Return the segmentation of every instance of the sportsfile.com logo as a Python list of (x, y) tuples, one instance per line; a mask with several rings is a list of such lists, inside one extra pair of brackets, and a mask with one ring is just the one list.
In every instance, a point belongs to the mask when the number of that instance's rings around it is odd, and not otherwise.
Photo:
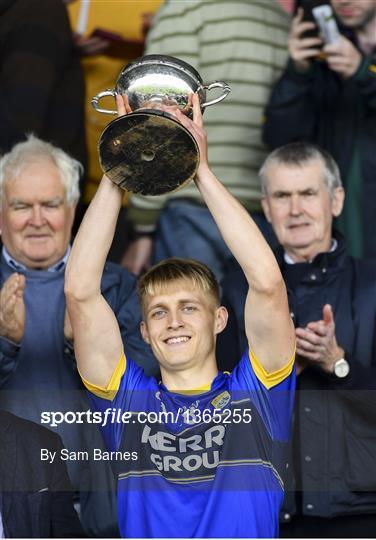
[(65, 412), (57, 411), (45, 411), (41, 413), (41, 423), (54, 427), (64, 423), (69, 424), (97, 424), (104, 428), (106, 425), (115, 423), (122, 424), (147, 424), (177, 424), (184, 423), (188, 425), (201, 424), (229, 424), (250, 423), (252, 420), (251, 409), (226, 409), (222, 410), (214, 409), (205, 409), (201, 410), (194, 406), (187, 408), (179, 408), (176, 412), (166, 411), (132, 412), (128, 411), (124, 412), (120, 409), (114, 408), (108, 408), (104, 411), (69, 411)]
[(97, 424), (102, 427), (104, 427), (109, 424), (121, 424), (172, 423), (177, 423), (181, 414), (183, 413), (183, 409), (179, 409), (176, 413), (162, 411), (158, 412), (148, 411), (132, 412), (128, 411), (124, 412), (120, 409), (114, 408), (108, 408), (104, 411), (69, 411), (65, 412), (57, 411), (44, 411), (41, 415), (41, 423), (48, 424), (53, 428), (63, 423), (72, 424)]

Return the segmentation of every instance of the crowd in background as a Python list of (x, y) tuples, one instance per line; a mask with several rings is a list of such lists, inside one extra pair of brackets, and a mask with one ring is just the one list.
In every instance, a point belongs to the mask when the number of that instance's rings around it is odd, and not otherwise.
[[(124, 65), (141, 54), (162, 54), (176, 57), (192, 65), (206, 82), (221, 80), (230, 84), (231, 92), (224, 102), (205, 110), (204, 118), (209, 144), (209, 161), (215, 174), (250, 213), (274, 251), (288, 290), (290, 311), (296, 328), (298, 382), (290, 453), (286, 461), (285, 500), (280, 516), (282, 537), (372, 537), (376, 532), (376, 239), (376, 0), (330, 0), (341, 36), (335, 44), (326, 44), (310, 16), (312, 7), (326, 3), (319, 0), (239, 0), (231, 1), (179, 0), (97, 1), (39, 0), (0, 0), (0, 222), (2, 249), (0, 268), (0, 408), (39, 424), (43, 410), (85, 411), (89, 406), (75, 363), (72, 334), (63, 291), (64, 274), (72, 239), (102, 177), (96, 144), (110, 117), (95, 112), (89, 103), (95, 94), (113, 86)], [(222, 284), (223, 302), (230, 314), (228, 326), (218, 339), (217, 358), (220, 370), (230, 370), (246, 345), (243, 316), (247, 288), (244, 277), (224, 242), (193, 181), (181, 190), (157, 198), (125, 193), (117, 230), (100, 288), (118, 320), (127, 353), (150, 375), (158, 376), (158, 364), (138, 331), (141, 314), (135, 290), (136, 276), (167, 257), (196, 258), (210, 267)], [(32, 523), (30, 499), (13, 502), (18, 514), (8, 518), (7, 497), (0, 498), (0, 536), (22, 536), (29, 526), (37, 536), (79, 536), (84, 534), (70, 506), (75, 503), (86, 536), (118, 537), (115, 484), (110, 464), (67, 461), (73, 497), (63, 500), (67, 512), (53, 514), (62, 502), (58, 495), (48, 502), (51, 524), (42, 529)], [(72, 424), (56, 426), (65, 447), (73, 451), (103, 446), (97, 427)], [(46, 498), (45, 486), (37, 482), (17, 489), (33, 491), (39, 497), (34, 506), (42, 516)], [(0, 430), (10, 435), (1, 439), (0, 451), (6, 455), (5, 442), (12, 439), (11, 417), (0, 417)], [(69, 482), (63, 469), (56, 491), (67, 492)], [(38, 431), (38, 437), (47, 437), (46, 446), (59, 447), (62, 442)], [(8, 486), (9, 467), (0, 466), (1, 485)], [(27, 447), (23, 445), (21, 455), (27, 461)]]

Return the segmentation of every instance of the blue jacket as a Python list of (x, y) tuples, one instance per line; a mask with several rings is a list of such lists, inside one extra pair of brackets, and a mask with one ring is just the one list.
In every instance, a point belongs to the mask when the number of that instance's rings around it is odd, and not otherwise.
[[(102, 293), (115, 314), (117, 319), (127, 354), (150, 375), (156, 375), (159, 371), (158, 365), (148, 345), (143, 341), (139, 329), (141, 315), (135, 287), (136, 283), (136, 278), (121, 266), (107, 261), (104, 269), (101, 286)], [(19, 348), (0, 338), (0, 389), (17, 368), (17, 353)], [(0, 290), (6, 278), (13, 272), (1, 256), (0, 271)], [(64, 339), (64, 354), (67, 358), (67, 362), (75, 362), (73, 348)], [(65, 310), (65, 304), (61, 307)], [(61, 277), (63, 282), (63, 273)]]
[[(294, 414), (295, 440), (295, 461), (291, 450), (284, 510), (281, 515), (285, 520), (298, 511), (306, 515), (330, 517), (346, 514), (376, 513), (376, 290), (376, 260), (356, 260), (346, 255), (343, 241), (338, 237), (339, 244), (335, 252), (319, 254), (313, 261), (308, 271), (293, 290), (289, 290), (289, 306), (296, 325), (304, 327), (309, 321), (321, 319), (323, 304), (330, 303), (334, 308), (337, 341), (345, 350), (345, 357), (351, 365), (350, 375), (343, 379), (328, 375), (318, 369), (306, 368), (297, 379), (297, 395)], [(227, 358), (237, 358), (237, 351), (246, 345), (244, 326), (244, 306), (248, 287), (242, 271), (236, 269), (223, 283), (223, 302), (230, 312), (229, 328), (218, 339), (217, 353), (220, 369), (233, 369)], [(301, 486), (302, 504), (301, 510), (297, 506), (296, 493), (298, 480)], [(276, 256), (284, 275), (283, 250), (277, 249)]]

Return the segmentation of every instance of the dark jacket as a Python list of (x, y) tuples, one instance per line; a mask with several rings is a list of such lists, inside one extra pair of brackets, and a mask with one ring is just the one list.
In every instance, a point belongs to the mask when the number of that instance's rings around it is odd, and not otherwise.
[(25, 134), (32, 132), (40, 138), (56, 145), (77, 159), (86, 167), (86, 153), (84, 115), (85, 85), (79, 56), (75, 50), (68, 15), (62, 0), (0, 0), (0, 154), (9, 151), (15, 143), (25, 140)]
[[(1, 494), (1, 513), (5, 537), (16, 538), (83, 537), (83, 532), (78, 517), (74, 509), (72, 491), (65, 464), (59, 457), (63, 446), (60, 437), (56, 434), (29, 421), (24, 420), (4, 411), (0, 411), (0, 472)], [(41, 448), (57, 453), (53, 463), (41, 460)]]
[[(304, 370), (297, 380), (297, 393), (294, 416), (295, 460), (291, 452), (287, 470), (286, 495), (283, 515), (291, 515), (298, 511), (308, 515), (329, 517), (346, 514), (376, 513), (376, 261), (355, 260), (346, 255), (344, 243), (339, 238), (339, 244), (335, 252), (319, 254), (312, 263), (308, 271), (293, 290), (289, 290), (289, 306), (297, 326), (304, 327), (308, 322), (322, 319), (322, 307), (327, 303), (332, 305), (335, 317), (337, 341), (345, 350), (345, 356), (351, 366), (350, 375), (343, 380), (311, 367)], [(224, 304), (230, 309), (230, 326), (218, 340), (217, 355), (221, 369), (232, 369), (227, 358), (238, 358), (238, 351), (246, 345), (244, 325), (244, 306), (248, 287), (242, 272), (238, 269), (223, 282)], [(279, 248), (275, 254), (284, 275), (283, 251)], [(301, 509), (297, 506), (296, 491), (302, 492)]]
[(376, 50), (373, 57), (364, 56), (361, 65), (353, 77), (345, 80), (329, 69), (324, 62), (313, 63), (310, 70), (303, 74), (296, 71), (291, 60), (274, 88), (266, 111), (263, 138), (267, 145), (273, 149), (288, 143), (301, 140), (309, 141), (319, 145), (332, 154), (339, 166), (347, 195), (342, 220), (346, 238), (351, 239), (356, 227), (360, 233), (358, 237), (363, 243), (362, 251), (358, 253), (354, 239), (352, 253), (367, 256), (376, 256), (376, 237), (370, 224), (375, 223), (376, 207), (376, 154), (375, 150), (376, 130)]

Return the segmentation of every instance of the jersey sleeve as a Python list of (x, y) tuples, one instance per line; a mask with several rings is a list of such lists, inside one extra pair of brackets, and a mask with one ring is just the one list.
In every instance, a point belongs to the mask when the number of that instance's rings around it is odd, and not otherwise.
[(105, 387), (99, 386), (89, 382), (84, 378), (80, 372), (79, 373), (83, 383), (89, 392), (95, 396), (111, 402), (115, 399), (120, 386), (121, 380), (125, 372), (126, 368), (126, 358), (124, 352), (123, 352), (118, 362), (111, 378), (107, 386)]
[(125, 413), (131, 412), (133, 395), (147, 390), (151, 378), (145, 375), (142, 369), (133, 360), (128, 357), (126, 358), (123, 352), (115, 369), (110, 381), (106, 387), (101, 387), (90, 383), (81, 377), (84, 384), (88, 391), (89, 398), (93, 412), (96, 417), (96, 424), (98, 425), (107, 446), (110, 451), (117, 451), (120, 445), (123, 431), (127, 424), (132, 421)]
[(294, 402), (296, 377), (295, 372), (295, 352), (287, 364), (277, 371), (268, 373), (262, 365), (251, 349), (247, 349), (241, 360), (232, 373), (232, 382), (233, 392), (247, 395), (251, 394), (251, 400), (261, 416), (273, 440), (285, 441), (289, 439), (290, 433), (292, 413)]

